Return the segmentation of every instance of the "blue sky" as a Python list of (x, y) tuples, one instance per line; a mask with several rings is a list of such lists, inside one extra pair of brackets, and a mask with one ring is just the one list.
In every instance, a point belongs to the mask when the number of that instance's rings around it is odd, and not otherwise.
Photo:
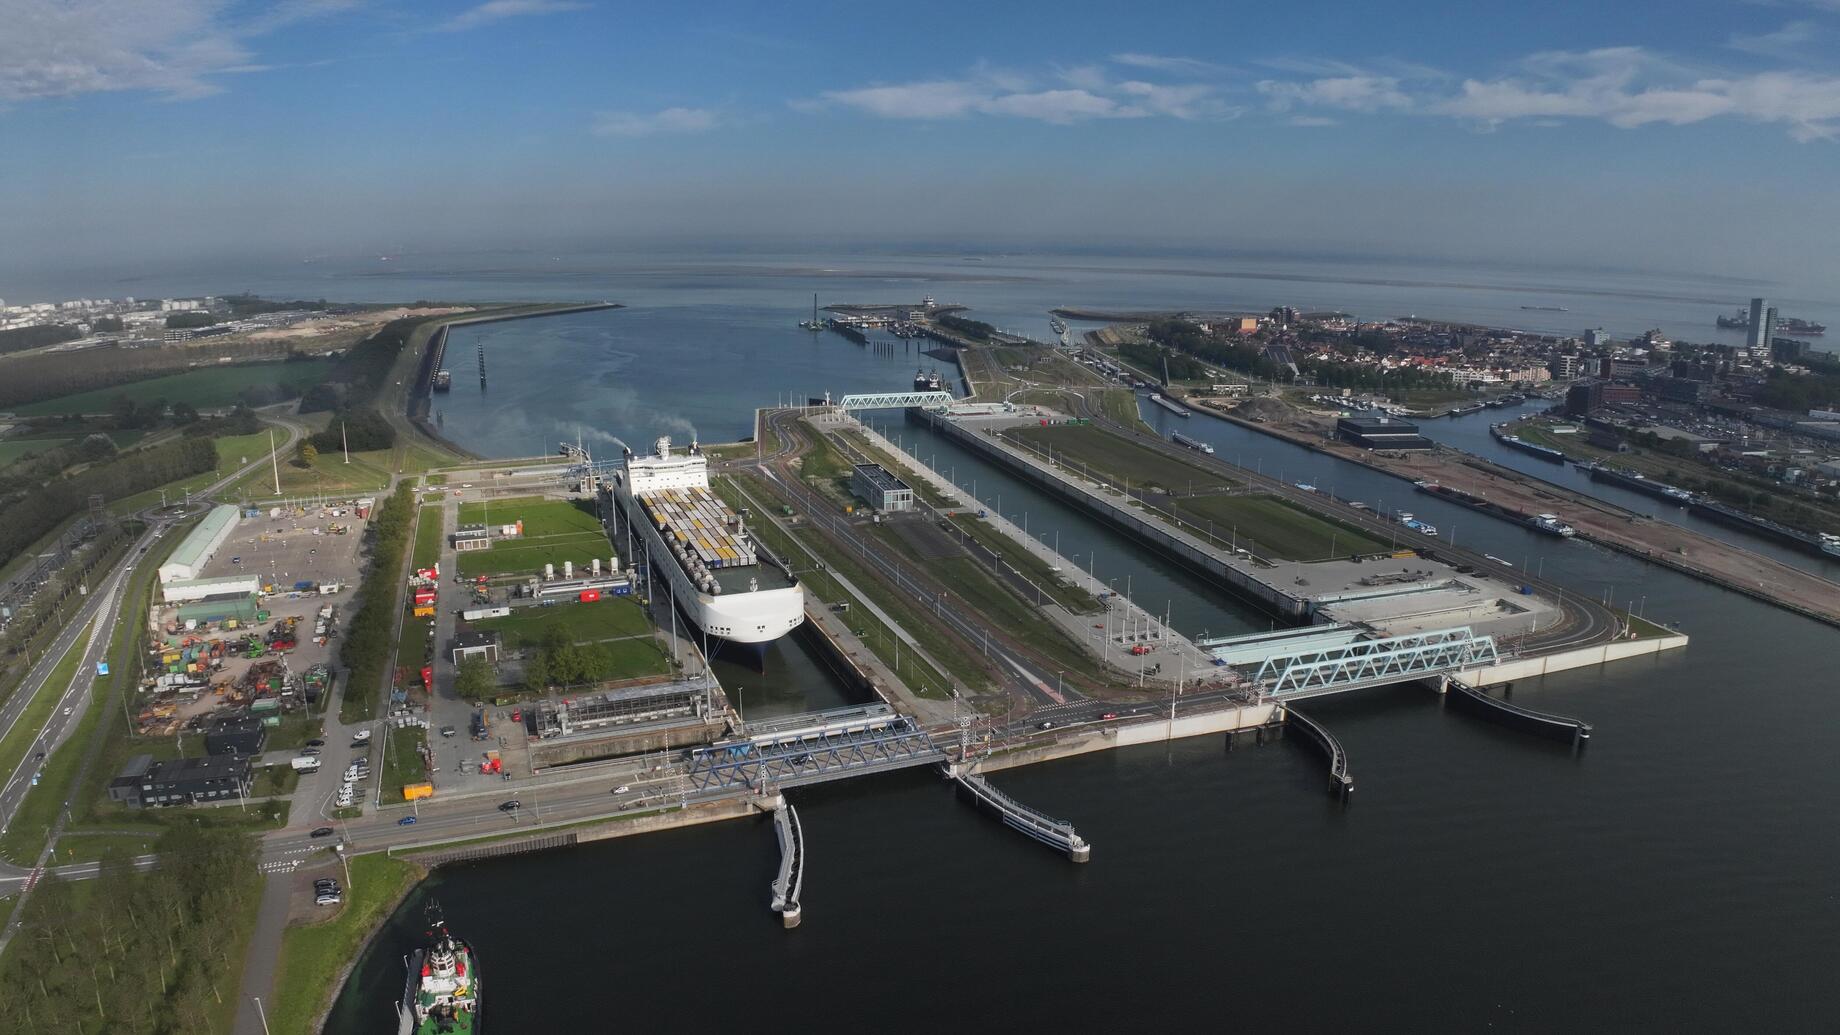
[(1840, 272), (1840, 0), (1757, 2), (1130, 4), (623, 4), (592, 0), (504, 0), (453, 4), (354, 0), (0, 0), (0, 225), (14, 228), (0, 263), (140, 263), (213, 254), (254, 256), (399, 249), (743, 241), (896, 241), (1328, 251), (1723, 271), (1819, 286)]

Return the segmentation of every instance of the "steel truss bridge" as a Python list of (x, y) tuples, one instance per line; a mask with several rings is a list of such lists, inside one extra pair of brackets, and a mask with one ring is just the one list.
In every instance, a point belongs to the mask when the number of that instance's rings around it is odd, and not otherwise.
[(1476, 636), (1468, 626), (1393, 637), (1359, 641), (1267, 656), (1251, 678), (1264, 694), (1280, 700), (1294, 700), (1448, 674), (1497, 662), (1501, 659), (1492, 636)]
[(822, 728), (789, 731), (780, 735), (722, 742), (690, 751), (687, 779), (698, 794), (722, 793), (743, 789), (762, 792), (831, 781), (871, 773), (945, 762), (947, 753), (907, 716), (892, 715), (840, 728), (835, 724)]
[(943, 391), (911, 391), (901, 392), (845, 395), (833, 405), (846, 411), (920, 407), (937, 407), (949, 405), (957, 401), (951, 393)]

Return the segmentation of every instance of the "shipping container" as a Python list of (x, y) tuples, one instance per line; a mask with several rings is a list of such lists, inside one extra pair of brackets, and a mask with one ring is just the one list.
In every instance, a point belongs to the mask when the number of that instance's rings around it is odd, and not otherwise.
[(462, 618), (469, 621), (508, 616), (510, 612), (510, 607), (498, 607), (477, 608), (462, 611)]
[(432, 797), (435, 791), (432, 783), (426, 782), (406, 784), (403, 789), (403, 797), (405, 801), (409, 801)]
[(412, 611), (412, 616), (419, 618), (434, 617), (436, 610), (433, 604), (415, 606)]
[(579, 602), (595, 602), (601, 600), (601, 595), (599, 590), (585, 590), (580, 593), (578, 598)]

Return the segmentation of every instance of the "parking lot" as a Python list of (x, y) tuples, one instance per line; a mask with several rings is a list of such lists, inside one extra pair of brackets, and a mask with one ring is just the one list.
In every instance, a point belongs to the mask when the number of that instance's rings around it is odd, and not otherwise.
[[(265, 586), (273, 585), (275, 596), (284, 598), (297, 582), (336, 583), (346, 588), (354, 585), (360, 573), (358, 553), (365, 522), (356, 518), (349, 508), (308, 509), (304, 515), (292, 510), (278, 517), (244, 518), (238, 521), (233, 532), (201, 572), (203, 579), (255, 573), (262, 577)], [(334, 526), (347, 528), (343, 535), (332, 531)]]

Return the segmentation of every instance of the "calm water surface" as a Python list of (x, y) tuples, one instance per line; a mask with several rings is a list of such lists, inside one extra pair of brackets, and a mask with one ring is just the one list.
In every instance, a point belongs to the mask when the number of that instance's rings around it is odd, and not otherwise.
[[(1407, 485), (1199, 415), (1178, 425), (1230, 458), (1360, 499), (1408, 506), (1473, 547), (1537, 568), (1575, 592), (1638, 607), (1693, 634), (1688, 651), (1517, 684), (1516, 701), (1586, 716), (1598, 731), (1581, 757), (1448, 711), (1418, 687), (1379, 690), (1312, 706), (1350, 750), (1359, 790), (1346, 810), (1328, 801), (1319, 759), (1292, 743), (1227, 748), (1219, 737), (1137, 748), (1003, 773), (996, 782), (1024, 800), (1075, 822), (1095, 846), (1092, 864), (1077, 867), (966, 807), (931, 773), (911, 773), (796, 791), (810, 854), (801, 929), (784, 932), (766, 905), (776, 854), (768, 823), (736, 822), (440, 871), (416, 893), (438, 897), (452, 926), (480, 948), (494, 1031), (791, 1027), (790, 1009), (822, 1010), (819, 1022), (877, 1029), (1082, 1030), (1188, 1024), (1456, 1030), (1831, 1030), (1840, 952), (1835, 731), (1840, 728), (1840, 632), (1579, 542), (1558, 542), (1413, 493)], [(795, 392), (903, 387), (915, 361), (792, 330), (798, 306), (699, 303), (514, 324), (516, 335), (488, 344), (493, 383), (484, 397), (461, 386), (443, 404), (449, 434), (485, 452), (547, 451), (577, 424), (610, 436), (647, 438), (681, 418), (711, 441), (746, 434), (744, 409)], [(1161, 600), (1183, 631), (1239, 632), (1268, 624), (1223, 594), (891, 415), (885, 429), (1040, 536), (1153, 607)], [(411, 900), (368, 950), (343, 993), (329, 1031), (392, 1032), (403, 955), (420, 936), (420, 904)], [(782, 642), (767, 674), (723, 671), (763, 713), (842, 703), (842, 695), (798, 648)], [(871, 299), (945, 286), (899, 283)], [(1009, 304), (1019, 313), (1035, 302), (1019, 288)]]

